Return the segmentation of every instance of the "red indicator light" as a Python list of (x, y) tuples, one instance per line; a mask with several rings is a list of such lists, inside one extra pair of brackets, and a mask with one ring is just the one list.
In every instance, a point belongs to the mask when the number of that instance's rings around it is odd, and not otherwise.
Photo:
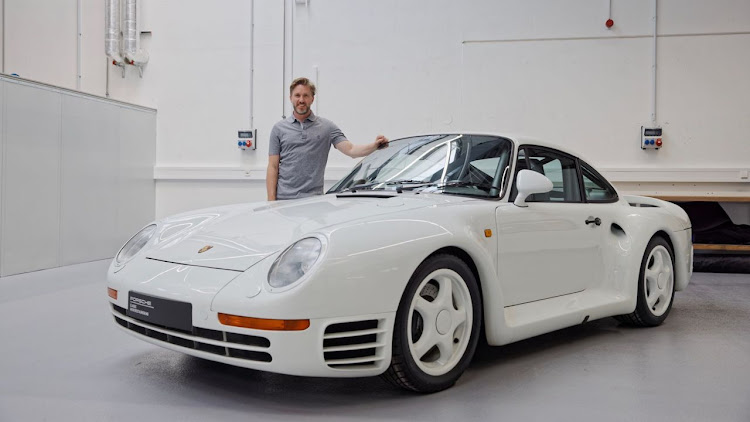
[(662, 139), (660, 138), (659, 137), (656, 141), (656, 146), (658, 147), (662, 146)]
[(611, 19), (608, 19), (605, 24), (608, 29), (613, 27), (614, 23), (615, 22)]

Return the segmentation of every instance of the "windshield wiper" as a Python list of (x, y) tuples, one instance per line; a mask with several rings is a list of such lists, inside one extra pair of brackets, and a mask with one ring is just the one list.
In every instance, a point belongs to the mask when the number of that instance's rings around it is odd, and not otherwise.
[(376, 185), (392, 186), (393, 185), (411, 185), (407, 187), (410, 189), (418, 187), (437, 185), (435, 182), (428, 182), (421, 180), (409, 180), (405, 179), (403, 180), (397, 180), (378, 182), (374, 182), (362, 184), (355, 185), (343, 190), (342, 192), (346, 192), (348, 191), (355, 192), (359, 189), (371, 188)]
[(393, 181), (381, 182), (387, 185), (402, 184), (417, 184), (421, 185), (428, 184), (435, 184), (435, 182), (430, 182), (422, 180), (411, 180), (406, 179), (402, 180), (395, 180)]
[(438, 186), (439, 188), (452, 187), (475, 187), (484, 191), (489, 192), (492, 188), (492, 184), (474, 182), (462, 181), (450, 181)]
[(377, 184), (380, 184), (380, 182), (373, 182), (369, 183), (357, 184), (342, 190), (339, 192), (346, 192), (350, 191), (352, 192), (356, 192), (356, 190), (361, 189), (369, 188)]

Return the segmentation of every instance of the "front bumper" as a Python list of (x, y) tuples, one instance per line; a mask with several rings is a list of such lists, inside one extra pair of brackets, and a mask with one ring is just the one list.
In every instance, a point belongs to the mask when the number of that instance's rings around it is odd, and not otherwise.
[(302, 331), (272, 331), (248, 329), (221, 325), (215, 312), (200, 323), (205, 326), (194, 326), (190, 332), (153, 325), (126, 315), (125, 309), (110, 301), (112, 314), (119, 328), (140, 339), (173, 350), (209, 360), (252, 369), (292, 375), (331, 377), (357, 377), (380, 375), (390, 366), (392, 330), (396, 313), (389, 313), (318, 319), (311, 319), (309, 328)]

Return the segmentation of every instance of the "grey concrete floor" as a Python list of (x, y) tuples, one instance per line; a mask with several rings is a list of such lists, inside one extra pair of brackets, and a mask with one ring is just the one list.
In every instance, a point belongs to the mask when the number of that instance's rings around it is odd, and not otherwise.
[(417, 395), (396, 389), (377, 378), (349, 379), (314, 379), (270, 374), (204, 361), (144, 343), (117, 330), (108, 312), (104, 279), (108, 262), (100, 261), (0, 279), (0, 421), (141, 421), (164, 420), (196, 421), (389, 420), (428, 421), (494, 420), (659, 421), (750, 421), (750, 275), (696, 273), (687, 291), (676, 293), (673, 311), (663, 326), (650, 329), (627, 328), (608, 318), (502, 347), (484, 348), (454, 388), (432, 395)]

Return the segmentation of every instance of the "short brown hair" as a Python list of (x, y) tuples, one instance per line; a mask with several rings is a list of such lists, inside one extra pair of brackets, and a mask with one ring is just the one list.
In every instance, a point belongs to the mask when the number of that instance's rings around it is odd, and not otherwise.
[(311, 91), (313, 97), (315, 96), (316, 92), (316, 88), (314, 84), (307, 78), (304, 77), (300, 77), (293, 80), (290, 86), (290, 95), (292, 95), (293, 90), (298, 86), (300, 85), (309, 87)]

